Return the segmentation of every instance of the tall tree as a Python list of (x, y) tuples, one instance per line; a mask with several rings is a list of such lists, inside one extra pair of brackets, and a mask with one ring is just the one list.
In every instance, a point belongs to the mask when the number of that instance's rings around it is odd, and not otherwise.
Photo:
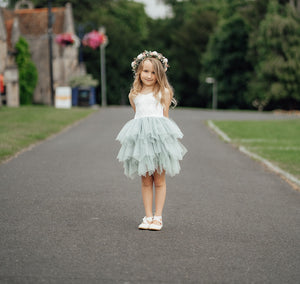
[(214, 77), (218, 83), (218, 102), (220, 108), (245, 108), (246, 106), (244, 95), (247, 87), (247, 83), (251, 66), (246, 58), (248, 43), (248, 27), (243, 18), (239, 14), (235, 14), (226, 20), (222, 20), (218, 28), (211, 38), (206, 52), (203, 59), (203, 64), (202, 81), (207, 76)]
[[(202, 68), (201, 61), (202, 54), (204, 53), (209, 37), (216, 25), (218, 19), (216, 10), (207, 5), (207, 1), (200, 1), (184, 1), (180, 2), (174, 1), (166, 1), (172, 5), (174, 17), (166, 20), (167, 24), (164, 26), (165, 34), (159, 39), (163, 41), (167, 39), (166, 49), (163, 53), (169, 58), (170, 64), (170, 68), (168, 74), (175, 90), (175, 95), (181, 106), (205, 106), (199, 95), (199, 74)], [(157, 25), (156, 29), (159, 29), (160, 25)]]
[(265, 105), (270, 109), (275, 108), (299, 108), (300, 104), (300, 48), (300, 19), (296, 13), (295, 9), (290, 4), (280, 5), (276, 0), (270, 0), (267, 17), (260, 24), (257, 42), (257, 53), (258, 59), (255, 68), (255, 76), (250, 85), (249, 92), (249, 99), (257, 103)]
[[(106, 5), (99, 7), (93, 11), (90, 11), (89, 20), (96, 27), (105, 26), (109, 42), (106, 51), (107, 90), (108, 100), (108, 104), (122, 104), (128, 102), (127, 96), (133, 79), (133, 74), (131, 70), (131, 62), (134, 57), (144, 49), (144, 43), (148, 36), (147, 16), (142, 4), (131, 1), (120, 0), (110, 2)], [(99, 61), (99, 50), (93, 50), (85, 48), (84, 58), (87, 66), (87, 70), (96, 78), (100, 78)]]

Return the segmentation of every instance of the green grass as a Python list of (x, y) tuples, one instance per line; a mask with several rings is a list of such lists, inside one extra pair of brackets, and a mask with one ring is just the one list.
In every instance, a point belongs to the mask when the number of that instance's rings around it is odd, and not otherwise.
[(21, 150), (36, 142), (43, 140), (49, 136), (62, 130), (62, 129), (80, 119), (85, 117), (95, 110), (84, 108), (60, 109), (56, 109), (52, 107), (40, 106), (22, 106), (24, 107), (14, 108), (0, 107), (0, 163), (12, 156)]
[(214, 121), (214, 124), (229, 136), (233, 143), (237, 145), (242, 145), (252, 152), (255, 153), (268, 160), (282, 169), (290, 173), (299, 178), (300, 178), (300, 119), (295, 119), (291, 120), (269, 121)]

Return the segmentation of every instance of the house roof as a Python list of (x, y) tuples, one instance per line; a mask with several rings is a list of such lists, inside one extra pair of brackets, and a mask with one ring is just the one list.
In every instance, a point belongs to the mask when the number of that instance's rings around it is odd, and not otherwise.
[(13, 17), (13, 12), (9, 10), (2, 8), (2, 13), (4, 20), (5, 27), (6, 29), (7, 41), (7, 45), (9, 49), (10, 49), (12, 45), (11, 42), (11, 36), (13, 24), (14, 16)]
[[(17, 18), (19, 23), (20, 35), (37, 36), (46, 35), (48, 30), (48, 8), (25, 9), (15, 10), (13, 11), (2, 8), (3, 15), (6, 28), (7, 36), (7, 42), (9, 50), (12, 46), (11, 40), (12, 36), (12, 31), (14, 19)], [(53, 34), (59, 34), (64, 32), (65, 11), (66, 7), (53, 7), (52, 10), (54, 20), (53, 27)]]
[[(14, 11), (15, 17), (17, 17), (19, 21), (19, 25), (21, 34), (26, 35), (42, 35), (47, 33), (48, 27), (48, 8), (40, 8), (38, 9), (23, 9)], [(63, 33), (64, 29), (64, 16), (65, 8), (63, 7), (61, 8), (52, 8), (53, 17), (54, 17), (53, 29), (53, 33), (58, 34)]]

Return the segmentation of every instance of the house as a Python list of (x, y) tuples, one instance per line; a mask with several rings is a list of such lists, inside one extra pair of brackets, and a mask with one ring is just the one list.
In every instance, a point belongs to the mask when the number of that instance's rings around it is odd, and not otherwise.
[(0, 107), (3, 101), (9, 106), (19, 106), (19, 93), (18, 74), (18, 70), (16, 65), (14, 61), (14, 55), (9, 47), (9, 43), (10, 39), (8, 35), (11, 35), (10, 31), (7, 30), (7, 26), (4, 20), (3, 11), (1, 8), (0, 13)]
[[(5, 72), (5, 69), (13, 68), (14, 64), (14, 46), (20, 36), (24, 37), (27, 41), (29, 45), (32, 59), (35, 64), (38, 71), (38, 81), (34, 95), (34, 103), (51, 105), (50, 70), (49, 63), (48, 28), (48, 8), (34, 8), (32, 2), (23, 0), (16, 3), (14, 11), (2, 8), (0, 12), (0, 73)], [(55, 36), (59, 34), (66, 33), (75, 34), (74, 22), (71, 3), (67, 3), (64, 7), (52, 7), (53, 21), (53, 73), (54, 89), (58, 86), (68, 85), (68, 82), (71, 77), (82, 74), (78, 61), (78, 47), (72, 46), (61, 46), (55, 43)]]

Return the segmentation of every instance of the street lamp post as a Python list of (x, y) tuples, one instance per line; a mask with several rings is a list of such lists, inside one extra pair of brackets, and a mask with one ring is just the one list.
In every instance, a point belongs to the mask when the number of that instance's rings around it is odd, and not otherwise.
[[(100, 63), (101, 81), (101, 105), (102, 107), (106, 107), (107, 105), (106, 86), (106, 78), (105, 59), (105, 48), (107, 44), (107, 41), (100, 45)], [(104, 35), (105, 35), (105, 27), (100, 27), (98, 32)]]
[(218, 100), (217, 87), (217, 80), (215, 78), (211, 77), (207, 77), (206, 79), (206, 83), (214, 85), (212, 87), (212, 107), (213, 109), (217, 109)]
[(94, 30), (84, 36), (82, 42), (84, 46), (88, 46), (96, 50), (99, 46), (100, 56), (100, 66), (101, 86), (101, 103), (102, 107), (106, 107), (107, 105), (106, 88), (106, 80), (105, 59), (105, 48), (108, 44), (108, 40), (105, 34), (105, 27), (101, 26), (98, 30), (98, 32)]
[(50, 82), (51, 101), (51, 105), (54, 105), (54, 97), (53, 78), (53, 58), (52, 39), (52, 34), (53, 18), (51, 0), (48, 0), (48, 37), (49, 55), (49, 64)]

